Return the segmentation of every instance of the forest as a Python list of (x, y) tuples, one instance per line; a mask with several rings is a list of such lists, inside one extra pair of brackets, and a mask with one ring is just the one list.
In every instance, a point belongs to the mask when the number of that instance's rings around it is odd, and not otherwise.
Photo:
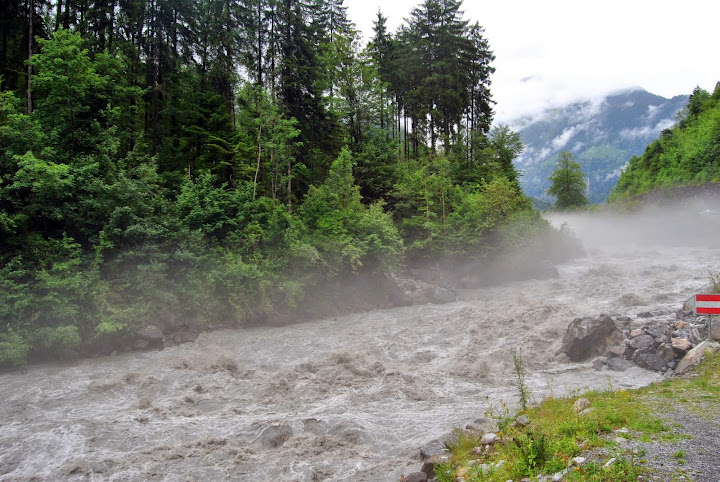
[(493, 126), (493, 103), (489, 87), (494, 57), (481, 25), (464, 20), (459, 0), (426, 0), (411, 11), (403, 27), (389, 33), (386, 18), (378, 11), (372, 38), (365, 44), (348, 18), (342, 0), (2, 0), (0, 92), (0, 366), (22, 365), (29, 360), (70, 358), (89, 353), (107, 353), (137, 329), (147, 325), (200, 328), (265, 322), (312, 300), (324, 284), (442, 261), (452, 264), (495, 256), (501, 251), (531, 243), (535, 234), (550, 230), (521, 191), (512, 160), (524, 149), (518, 135), (503, 125)]
[(635, 198), (652, 191), (690, 185), (697, 185), (720, 182), (720, 81), (716, 86), (712, 94), (699, 87), (694, 90), (687, 106), (679, 115), (678, 124), (661, 132), (660, 138), (648, 145), (642, 156), (634, 156), (628, 163), (608, 201), (618, 204), (631, 202)]

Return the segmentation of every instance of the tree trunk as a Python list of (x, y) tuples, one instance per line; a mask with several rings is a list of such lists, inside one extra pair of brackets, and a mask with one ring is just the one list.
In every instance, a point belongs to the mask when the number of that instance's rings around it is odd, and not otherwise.
[(257, 83), (259, 86), (263, 86), (262, 59), (262, 30), (263, 26), (262, 15), (262, 2), (258, 0), (257, 9)]
[(292, 214), (292, 208), (291, 185), (291, 171), (292, 161), (288, 161), (287, 176), (288, 176), (287, 185), (287, 200), (288, 212)]
[(28, 17), (28, 55), (27, 76), (26, 99), (26, 112), (29, 116), (33, 111), (31, 81), (32, 73), (32, 66), (30, 63), (33, 53), (33, 29), (35, 5), (34, 0), (28, 0), (29, 10)]
[(55, 31), (59, 30), (61, 18), (62, 18), (62, 13), (63, 1), (61, 0), (57, 0), (56, 12), (55, 27)]
[(253, 190), (253, 201), (256, 197), (256, 192), (259, 173), (261, 164), (262, 146), (261, 140), (262, 130), (262, 126), (259, 126), (258, 139), (257, 137), (258, 147), (258, 152), (256, 168), (254, 179)]

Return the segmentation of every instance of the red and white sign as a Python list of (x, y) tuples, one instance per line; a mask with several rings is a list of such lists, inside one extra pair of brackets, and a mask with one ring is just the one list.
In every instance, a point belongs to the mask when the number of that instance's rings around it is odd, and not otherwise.
[(698, 314), (720, 315), (720, 294), (697, 294), (685, 302), (683, 308), (687, 310), (690, 310)]

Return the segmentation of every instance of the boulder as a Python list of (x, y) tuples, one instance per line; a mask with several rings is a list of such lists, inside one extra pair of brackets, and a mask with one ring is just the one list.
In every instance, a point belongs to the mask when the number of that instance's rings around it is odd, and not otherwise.
[(642, 368), (657, 371), (665, 371), (667, 364), (665, 360), (658, 356), (656, 352), (651, 348), (645, 348), (636, 351), (632, 356), (634, 363)]
[(483, 445), (493, 445), (497, 439), (497, 435), (494, 433), (486, 433), (481, 439), (480, 443)]
[(582, 361), (592, 356), (597, 356), (602, 354), (608, 346), (616, 345), (622, 342), (623, 338), (622, 332), (617, 327), (611, 317), (605, 315), (597, 318), (577, 318), (570, 323), (563, 337), (558, 353), (566, 353), (572, 362)]
[(590, 407), (590, 401), (586, 398), (580, 398), (573, 404), (572, 408), (574, 412), (579, 413)]
[(428, 478), (427, 474), (423, 472), (414, 472), (402, 478), (401, 480), (405, 482), (427, 482)]
[(677, 374), (686, 374), (699, 364), (706, 354), (712, 354), (720, 350), (720, 344), (708, 341), (704, 341), (688, 352), (678, 364), (676, 370), (675, 370)]
[(684, 338), (672, 338), (671, 343), (672, 347), (678, 354), (683, 355), (692, 348), (692, 343), (688, 339)]
[(197, 338), (198, 334), (191, 331), (188, 328), (184, 327), (171, 335), (171, 338), (174, 343), (179, 344), (186, 343), (190, 343), (194, 342)]
[(430, 297), (430, 302), (437, 304), (443, 304), (450, 303), (456, 301), (456, 297), (454, 293), (446, 288), (438, 287), (434, 287), (432, 294)]
[(149, 325), (138, 330), (135, 334), (137, 339), (134, 344), (135, 349), (156, 348), (162, 349), (164, 347), (165, 339), (163, 332), (155, 325)]
[(593, 369), (597, 370), (601, 370), (606, 368), (607, 366), (607, 359), (602, 357), (598, 358), (597, 358), (592, 361), (592, 365)]
[(449, 456), (445, 455), (437, 455), (424, 460), (421, 470), (421, 472), (425, 473), (429, 479), (435, 477), (435, 465), (445, 463), (449, 461)]
[(516, 418), (515, 422), (514, 420), (514, 425), (524, 427), (528, 425), (529, 425), (530, 421), (527, 415), (523, 414)]
[(498, 423), (496, 420), (487, 418), (481, 418), (475, 420), (472, 424), (468, 424), (465, 429), (475, 432), (483, 434), (491, 432), (496, 433), (499, 429)]
[(631, 362), (623, 358), (615, 357), (617, 358), (609, 358), (607, 365), (610, 370), (617, 371), (624, 371), (633, 366)]
[(392, 282), (388, 284), (388, 301), (391, 307), (396, 307), (411, 306), (413, 303), (413, 296)]
[(630, 345), (633, 349), (639, 350), (651, 347), (654, 345), (654, 338), (650, 335), (641, 335), (636, 337), (631, 340)]
[(625, 352), (626, 347), (622, 344), (608, 346), (603, 354), (603, 357), (610, 359), (610, 358), (623, 357)]
[(441, 437), (430, 442), (419, 448), (420, 458), (424, 460), (429, 459), (436, 457), (444, 456), (447, 452), (447, 443), (454, 437), (451, 435), (446, 435), (445, 437)]
[(661, 343), (658, 347), (656, 351), (657, 356), (662, 359), (667, 363), (671, 362), (676, 358), (676, 354), (672, 347), (666, 343)]

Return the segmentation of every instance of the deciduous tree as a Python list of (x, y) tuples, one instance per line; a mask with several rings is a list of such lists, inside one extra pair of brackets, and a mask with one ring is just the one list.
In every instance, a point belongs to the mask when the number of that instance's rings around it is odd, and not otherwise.
[(581, 165), (575, 161), (573, 155), (568, 151), (562, 151), (560, 155), (554, 171), (550, 177), (551, 185), (547, 192), (556, 198), (556, 208), (561, 209), (567, 209), (581, 207), (587, 205), (586, 188), (586, 178), (582, 171)]

